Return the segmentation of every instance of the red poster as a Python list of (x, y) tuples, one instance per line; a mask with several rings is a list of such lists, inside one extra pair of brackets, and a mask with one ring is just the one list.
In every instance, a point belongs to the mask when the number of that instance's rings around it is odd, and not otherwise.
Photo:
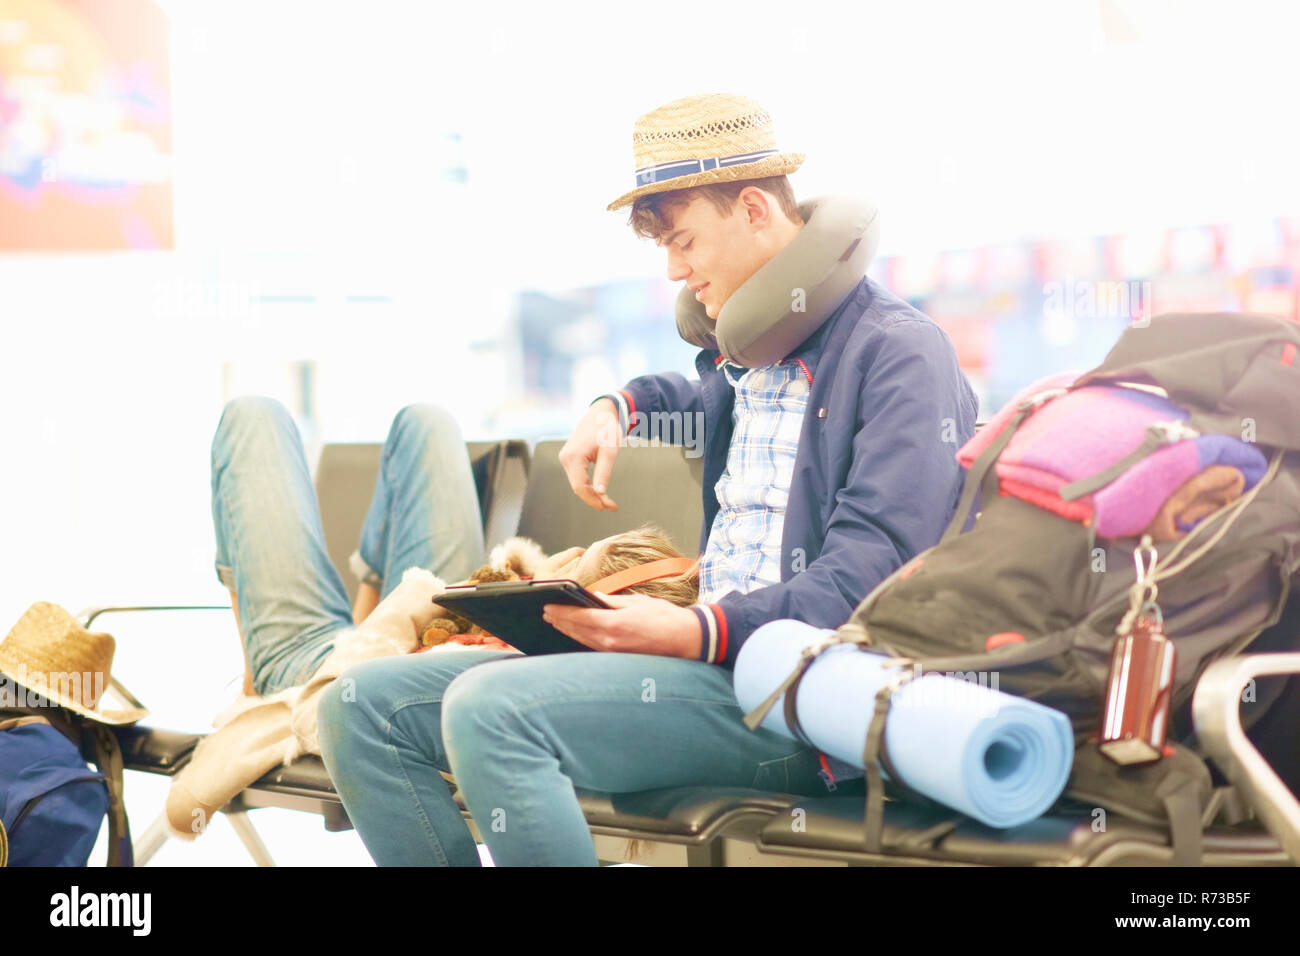
[(0, 251), (88, 251), (173, 248), (171, 105), (168, 62), (169, 22), (152, 0), (0, 0)]

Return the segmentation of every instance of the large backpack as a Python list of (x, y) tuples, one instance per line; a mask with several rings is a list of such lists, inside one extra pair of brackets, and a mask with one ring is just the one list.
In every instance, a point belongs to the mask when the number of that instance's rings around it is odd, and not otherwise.
[[(1228, 790), (1214, 791), (1207, 766), (1194, 751), (1187, 714), (1196, 681), (1213, 660), (1242, 653), (1261, 632), (1278, 622), (1300, 565), (1300, 324), (1269, 316), (1232, 314), (1161, 315), (1126, 330), (1101, 365), (1059, 388), (1028, 396), (999, 416), (1004, 426), (971, 464), (957, 511), (940, 542), (906, 563), (870, 593), (827, 643), (807, 651), (799, 667), (746, 722), (755, 727), (783, 692), (787, 725), (798, 730), (795, 706), (799, 682), (815, 655), (834, 642), (855, 643), (915, 665), (912, 671), (998, 673), (1001, 690), (1037, 700), (1068, 715), (1076, 731), (1076, 756), (1065, 800), (1171, 825), (1176, 863), (1199, 861), (1201, 828), (1217, 816), (1236, 823), (1242, 812)], [(1250, 491), (1206, 517), (1180, 540), (1159, 546), (1156, 575), (1165, 631), (1178, 652), (1171, 712), (1177, 718), (1165, 758), (1150, 766), (1120, 767), (1101, 756), (1091, 736), (1099, 726), (1115, 630), (1132, 606), (1138, 573), (1134, 558), (1138, 537), (1099, 538), (1094, 527), (1000, 490), (995, 464), (1020, 427), (1049, 402), (1084, 386), (1110, 382), (1154, 387), (1187, 413), (1184, 429), (1152, 429), (1146, 441), (1111, 465), (1061, 491), (1065, 501), (1082, 500), (1118, 480), (1161, 447), (1205, 435), (1250, 436), (1267, 458), (1267, 470)], [(906, 677), (881, 691), (864, 750), (867, 784), (866, 843), (880, 850), (888, 754), (881, 749), (890, 695)]]
[[(131, 866), (133, 862), (129, 828), (122, 796), (123, 762), (117, 740), (110, 728), (59, 708), (0, 711), (0, 835), (0, 865), (6, 864), (3, 844), (7, 843), (8, 866), (86, 866), (106, 815), (108, 819), (108, 866)], [(82, 750), (92, 754), (99, 771), (90, 768)]]

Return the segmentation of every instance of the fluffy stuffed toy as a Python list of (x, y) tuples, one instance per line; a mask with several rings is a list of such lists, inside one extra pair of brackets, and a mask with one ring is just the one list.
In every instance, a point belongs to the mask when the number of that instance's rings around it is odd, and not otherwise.
[[(513, 537), (492, 549), (488, 563), (477, 569), (464, 584), (474, 584), (531, 578), (547, 557), (537, 542), (527, 538)], [(467, 619), (446, 609), (442, 609), (442, 615), (434, 618), (421, 635), (421, 644), (427, 648), (449, 643), (509, 647)]]

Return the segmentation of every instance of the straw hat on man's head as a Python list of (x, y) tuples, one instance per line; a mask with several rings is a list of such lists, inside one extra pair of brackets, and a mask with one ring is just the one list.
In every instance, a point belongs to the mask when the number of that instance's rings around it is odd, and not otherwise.
[(49, 706), (62, 707), (98, 722), (115, 725), (130, 724), (148, 715), (148, 710), (142, 707), (115, 709), (100, 707), (104, 690), (112, 684), (111, 668), (115, 647), (111, 634), (87, 632), (63, 607), (47, 602), (36, 602), (30, 606), (0, 644), (0, 675), (36, 694), (39, 704), (30, 701), (28, 706)]
[(606, 208), (611, 211), (630, 205), (641, 196), (716, 183), (781, 176), (796, 171), (805, 159), (804, 154), (779, 150), (771, 118), (759, 103), (742, 95), (712, 94), (677, 99), (636, 119), (633, 135), (635, 188), (619, 197)]

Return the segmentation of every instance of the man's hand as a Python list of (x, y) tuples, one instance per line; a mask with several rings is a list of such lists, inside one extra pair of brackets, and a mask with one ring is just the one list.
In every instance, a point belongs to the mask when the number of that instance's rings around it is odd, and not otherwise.
[[(592, 405), (561, 450), (558, 457), (575, 494), (595, 510), (617, 511), (617, 505), (606, 493), (614, 461), (621, 445), (620, 425), (617, 407), (611, 399), (601, 399)], [(594, 462), (595, 466), (592, 480), (588, 482), (588, 466)]]
[(701, 635), (699, 621), (693, 612), (668, 601), (643, 595), (608, 595), (593, 591), (614, 610), (584, 608), (555, 604), (544, 605), (543, 618), (564, 634), (595, 650), (649, 654), (698, 660), (701, 649)]

